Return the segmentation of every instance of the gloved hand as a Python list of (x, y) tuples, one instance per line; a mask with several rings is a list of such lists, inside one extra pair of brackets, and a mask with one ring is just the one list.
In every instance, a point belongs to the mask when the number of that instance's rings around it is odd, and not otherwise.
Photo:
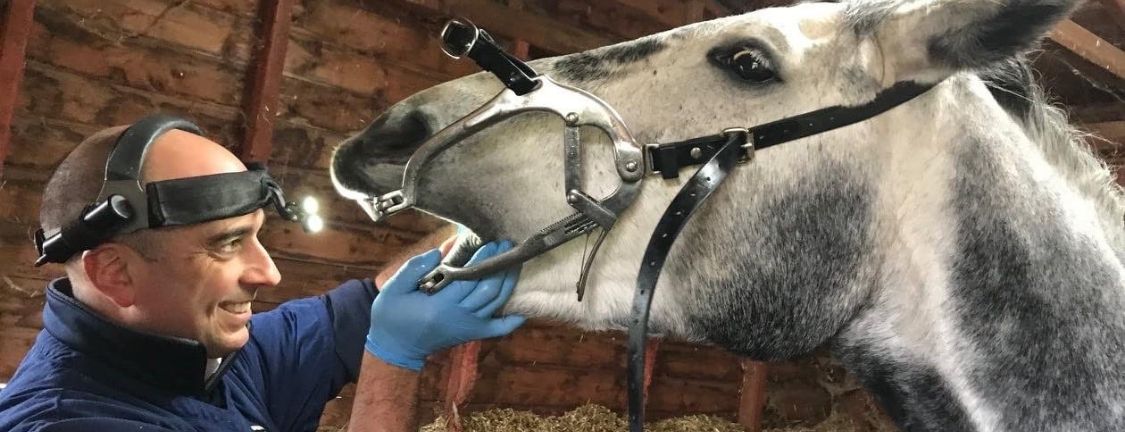
[[(432, 296), (418, 290), (419, 280), (440, 263), (441, 253), (436, 249), (410, 259), (388, 280), (372, 304), (370, 328), (366, 340), (366, 350), (387, 363), (417, 371), (421, 370), (427, 355), (469, 341), (506, 335), (524, 323), (526, 318), (515, 314), (494, 319), (493, 314), (509, 299), (518, 279), (519, 267), (488, 276), (480, 280), (454, 281)], [(480, 247), (469, 263), (474, 264), (511, 248), (511, 243), (506, 241), (499, 244), (490, 243)]]

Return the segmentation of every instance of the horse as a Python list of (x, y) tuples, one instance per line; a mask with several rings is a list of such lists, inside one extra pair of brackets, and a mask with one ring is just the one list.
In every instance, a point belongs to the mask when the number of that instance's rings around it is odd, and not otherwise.
[[(598, 96), (616, 110), (639, 142), (658, 142), (714, 133), (728, 127), (758, 124), (829, 106), (863, 104), (900, 81), (933, 84), (923, 95), (866, 121), (757, 152), (750, 162), (739, 165), (689, 221), (670, 251), (651, 308), (652, 334), (716, 345), (747, 358), (769, 361), (794, 358), (825, 345), (863, 384), (901, 429), (909, 431), (1125, 431), (1125, 200), (1113, 177), (1035, 82), (1027, 57), (1048, 30), (1077, 6), (1070, 0), (879, 0), (795, 4), (695, 23), (631, 41), (528, 63), (540, 73)], [(488, 240), (525, 238), (571, 210), (563, 196), (564, 155), (558, 117), (531, 112), (499, 123), (453, 144), (421, 167), (416, 208), (466, 228), (445, 262), (464, 265), (471, 251)], [(575, 300), (574, 287), (590, 244), (577, 238), (524, 263), (519, 287), (502, 312), (549, 318), (594, 331), (628, 326), (632, 294), (646, 240), (686, 177), (644, 179), (634, 203), (622, 213), (589, 269), (585, 299)], [(481, 72), (434, 86), (399, 102), (335, 149), (330, 173), (338, 190), (372, 197), (398, 188), (409, 156), (427, 139), (504, 89), (495, 79)], [(608, 137), (583, 130), (582, 175), (596, 197), (612, 193), (618, 180)]]

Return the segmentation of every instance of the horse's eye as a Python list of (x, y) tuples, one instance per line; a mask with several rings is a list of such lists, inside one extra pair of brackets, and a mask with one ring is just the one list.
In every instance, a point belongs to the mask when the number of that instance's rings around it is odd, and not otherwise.
[(724, 56), (720, 56), (719, 60), (736, 73), (744, 80), (756, 83), (764, 83), (776, 80), (777, 75), (769, 56), (762, 49), (753, 47), (741, 47), (733, 50)]

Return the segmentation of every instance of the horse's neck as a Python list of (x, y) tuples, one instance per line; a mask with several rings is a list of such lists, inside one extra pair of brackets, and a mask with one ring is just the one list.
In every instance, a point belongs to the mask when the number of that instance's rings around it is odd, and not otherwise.
[[(1036, 154), (1034, 144), (998, 117), (990, 119), (986, 104), (970, 102), (941, 117), (932, 131), (937, 149), (924, 170), (892, 163), (888, 180), (883, 200), (885, 216), (876, 230), (885, 249), (881, 281), (872, 303), (837, 339), (837, 354), (856, 372), (906, 430), (982, 430), (986, 431), (1079, 430), (1125, 430), (1125, 296), (1122, 267), (1089, 208)], [(970, 120), (992, 122), (987, 127), (970, 125)]]

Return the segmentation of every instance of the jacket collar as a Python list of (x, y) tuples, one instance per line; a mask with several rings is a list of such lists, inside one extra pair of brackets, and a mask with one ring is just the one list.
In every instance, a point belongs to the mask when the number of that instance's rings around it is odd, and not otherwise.
[(47, 300), (43, 318), (44, 328), (53, 336), (76, 351), (98, 359), (124, 374), (131, 375), (153, 386), (175, 393), (202, 396), (208, 394), (221, 379), (237, 352), (226, 357), (218, 371), (209, 377), (204, 377), (207, 360), (206, 350), (202, 344), (194, 340), (150, 334), (122, 327), (107, 320), (73, 297), (71, 282), (66, 277), (52, 281), (47, 288)]

